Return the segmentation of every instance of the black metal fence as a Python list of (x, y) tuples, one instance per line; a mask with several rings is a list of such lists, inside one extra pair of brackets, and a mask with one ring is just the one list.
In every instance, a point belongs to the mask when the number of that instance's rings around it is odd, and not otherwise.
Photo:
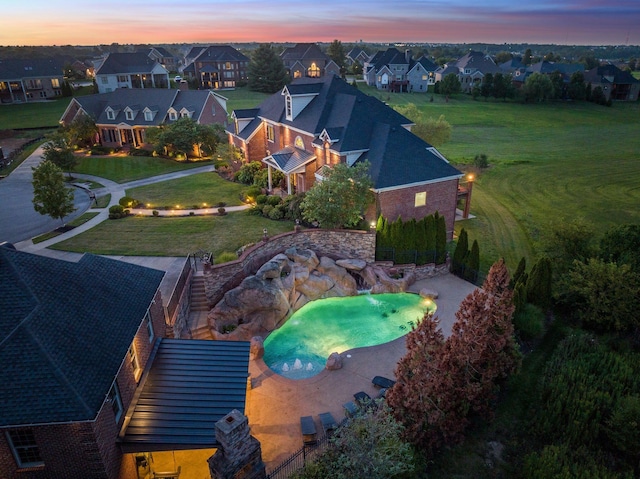
[(293, 454), (274, 469), (267, 474), (267, 479), (287, 479), (294, 473), (302, 469), (307, 463), (312, 461), (325, 450), (329, 442), (329, 436), (324, 435), (318, 439), (317, 445), (308, 445), (304, 446)]

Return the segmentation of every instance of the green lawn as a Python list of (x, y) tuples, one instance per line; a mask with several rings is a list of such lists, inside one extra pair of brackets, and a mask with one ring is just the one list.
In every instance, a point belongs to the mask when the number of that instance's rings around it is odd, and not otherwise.
[(217, 92), (228, 99), (227, 105), (227, 109), (230, 115), (234, 109), (241, 109), (254, 108), (260, 104), (265, 99), (271, 95), (252, 91), (245, 87), (244, 87), (233, 90), (224, 90)]
[(275, 221), (252, 215), (247, 212), (237, 212), (221, 216), (152, 217), (132, 217), (116, 220), (108, 220), (81, 234), (51, 247), (60, 250), (110, 255), (179, 256), (185, 256), (200, 249), (213, 252), (214, 257), (223, 252), (233, 252), (244, 245), (262, 240), (263, 228), (267, 228), (270, 235), (293, 230), (293, 222)]
[(393, 105), (416, 104), (427, 118), (444, 116), (453, 127), (452, 140), (438, 149), (453, 163), (462, 169), (468, 168), (476, 154), (484, 153), (488, 156), (490, 168), (479, 175), (473, 190), (471, 213), (478, 218), (457, 223), (456, 231), (463, 227), (468, 231), (470, 240), (479, 239), (483, 270), (502, 255), (513, 269), (523, 255), (530, 260), (540, 254), (542, 241), (552, 224), (574, 218), (582, 218), (592, 223), (599, 235), (614, 224), (640, 222), (640, 137), (637, 133), (640, 126), (640, 103), (614, 103), (611, 108), (587, 103), (559, 103), (525, 104), (513, 102), (474, 100), (466, 95), (459, 95), (447, 102), (439, 95), (434, 95), (434, 102), (429, 102), (431, 94), (384, 94), (383, 99)]
[(96, 157), (87, 156), (79, 158), (79, 163), (74, 172), (102, 177), (119, 183), (123, 183), (135, 180), (163, 174), (212, 164), (212, 161), (188, 162), (183, 162), (157, 157), (126, 156)]
[[(68, 223), (67, 226), (71, 226), (75, 227), (80, 226), (99, 214), (98, 212), (87, 212)], [(54, 237), (58, 236), (63, 233), (57, 229), (39, 236), (35, 238), (31, 241), (35, 244), (39, 243)]]
[(220, 202), (224, 202), (228, 206), (242, 205), (242, 194), (248, 186), (222, 179), (216, 172), (208, 172), (168, 181), (149, 185), (127, 190), (126, 195), (154, 208), (169, 207), (173, 208), (179, 205), (183, 208), (187, 208), (207, 206), (214, 206)]
[(37, 128), (43, 127), (50, 128), (57, 128), (60, 119), (70, 101), (70, 98), (61, 98), (61, 99), (42, 102), (35, 102), (16, 104), (0, 105), (0, 129)]

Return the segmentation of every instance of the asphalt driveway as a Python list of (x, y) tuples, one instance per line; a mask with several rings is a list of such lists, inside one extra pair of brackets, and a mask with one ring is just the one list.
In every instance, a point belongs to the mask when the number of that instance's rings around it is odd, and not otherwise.
[[(38, 149), (7, 177), (0, 181), (0, 242), (6, 241), (14, 243), (43, 234), (61, 226), (61, 222), (48, 216), (37, 213), (33, 207), (32, 167), (37, 166), (42, 160), (42, 147)], [(74, 202), (76, 211), (63, 219), (65, 223), (70, 221), (84, 213), (90, 207), (90, 200), (87, 192), (79, 188), (74, 188), (75, 192)]]

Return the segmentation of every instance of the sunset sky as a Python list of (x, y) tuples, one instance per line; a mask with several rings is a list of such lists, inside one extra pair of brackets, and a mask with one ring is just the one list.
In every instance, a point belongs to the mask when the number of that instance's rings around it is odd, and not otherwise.
[(326, 42), (336, 39), (349, 43), (361, 40), (368, 42), (482, 43), (528, 43), (586, 45), (640, 45), (640, 0), (485, 0), (329, 0), (319, 1), (297, 0), (101, 0), (12, 0), (2, 2), (0, 13), (0, 45), (81, 45), (142, 43), (146, 44), (264, 42)]

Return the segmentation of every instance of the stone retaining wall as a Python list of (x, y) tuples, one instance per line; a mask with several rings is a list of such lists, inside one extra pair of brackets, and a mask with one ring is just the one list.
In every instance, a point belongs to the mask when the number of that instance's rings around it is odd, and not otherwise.
[(360, 259), (370, 263), (375, 261), (375, 234), (363, 231), (345, 230), (331, 230), (311, 229), (297, 232), (284, 233), (271, 237), (266, 241), (262, 241), (245, 251), (238, 260), (218, 265), (205, 265), (204, 272), (206, 296), (210, 307), (214, 306), (217, 302), (221, 300), (225, 292), (239, 285), (244, 278), (253, 274), (267, 261), (291, 247), (314, 250), (318, 257), (327, 256), (333, 259), (349, 258)]

